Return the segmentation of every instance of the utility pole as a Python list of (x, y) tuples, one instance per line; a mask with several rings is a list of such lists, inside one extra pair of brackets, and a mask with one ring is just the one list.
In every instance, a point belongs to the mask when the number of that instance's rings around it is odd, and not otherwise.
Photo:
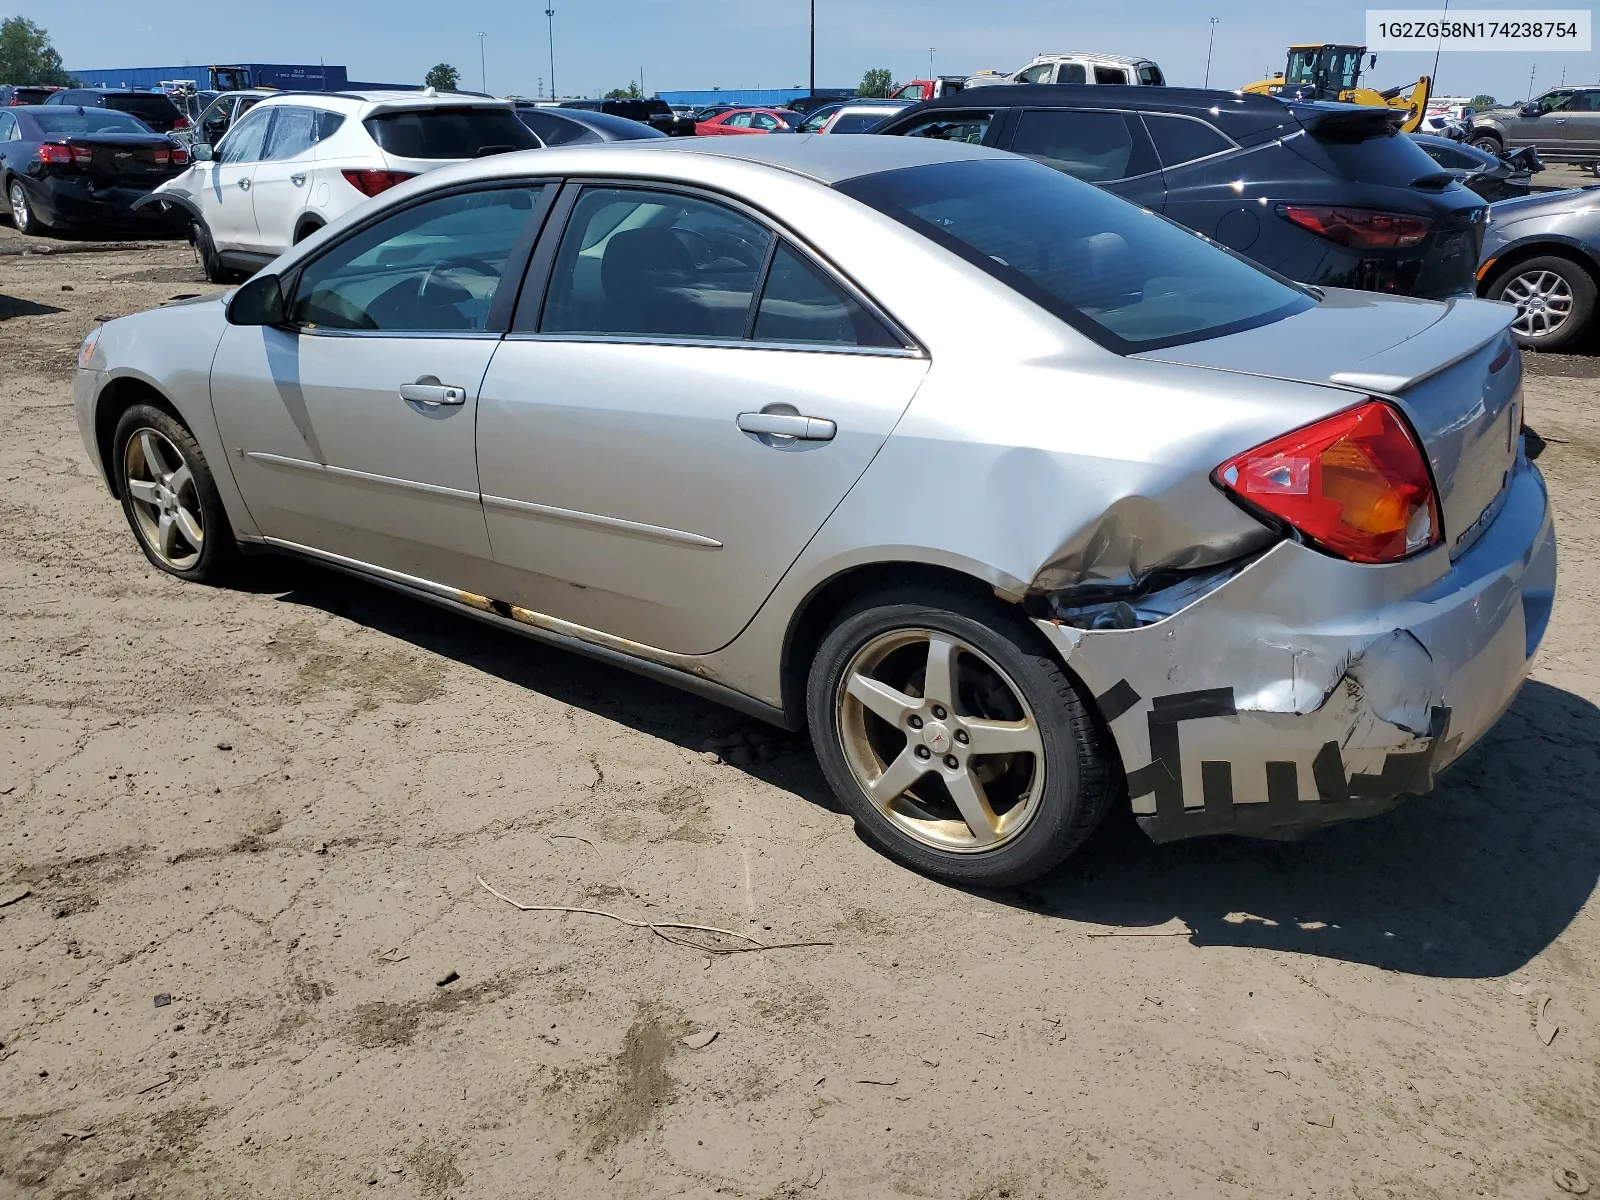
[(549, 34), (550, 82), (550, 97), (553, 101), (557, 97), (554, 56), (553, 25), (554, 10), (552, 5), (544, 11), (547, 18)]
[(1205, 74), (1204, 88), (1209, 88), (1209, 72), (1212, 59), (1212, 51), (1214, 44), (1215, 31), (1220, 19), (1214, 16), (1209, 18), (1210, 28)]
[(1530, 70), (1530, 79), (1528, 87), (1528, 93), (1526, 99), (1530, 101), (1534, 85), (1534, 81), (1536, 76), (1537, 65), (1535, 61)]
[(486, 72), (485, 41), (487, 35), (484, 31), (477, 34), (480, 42), (480, 76), (481, 90), (487, 93)]
[(815, 80), (816, 70), (816, 25), (815, 0), (811, 0), (810, 7), (809, 95), (813, 99), (815, 98), (816, 86)]
[[(1436, 53), (1430, 80), (1430, 92), (1437, 94), (1438, 70), (1442, 48), (1443, 34), (1441, 26), (1441, 32), (1436, 48)], [(1449, 0), (1444, 0), (1444, 6), (1441, 14), (1441, 18), (1448, 16)]]
[(929, 78), (932, 79), (936, 78), (934, 71), (934, 59), (936, 48), (930, 46), (929, 51), (929, 59), (930, 65)]

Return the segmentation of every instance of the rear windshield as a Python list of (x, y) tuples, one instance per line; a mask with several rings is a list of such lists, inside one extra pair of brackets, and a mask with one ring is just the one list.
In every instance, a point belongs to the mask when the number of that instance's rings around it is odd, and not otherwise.
[(842, 182), (837, 189), (897, 220), (957, 254), (1114, 351), (1128, 353), (1197, 341), (1275, 322), (1314, 306), (1308, 294), (1155, 214), (1030, 160), (944, 163), (875, 174)]
[(650, 114), (656, 116), (673, 116), (673, 109), (663, 100), (655, 99), (643, 101), (646, 111)]
[(833, 134), (841, 134), (864, 133), (883, 123), (890, 114), (880, 113), (846, 113), (839, 116), (829, 132)]
[(152, 135), (152, 130), (140, 120), (128, 114), (112, 110), (94, 109), (57, 108), (50, 111), (30, 114), (45, 135), (66, 136), (102, 133)]
[(151, 122), (170, 126), (180, 114), (175, 106), (165, 97), (153, 95), (106, 95), (105, 100), (106, 107), (134, 114), (143, 118), (149, 118)]
[(510, 109), (433, 107), (424, 109), (387, 112), (370, 117), (363, 123), (375, 142), (388, 154), (402, 158), (425, 159), (472, 159), (495, 153), (535, 147), (536, 142)]
[(1337, 137), (1319, 136), (1314, 133), (1313, 138), (1317, 147), (1331, 160), (1341, 175), (1356, 182), (1408, 187), (1415, 178), (1436, 174), (1436, 166), (1419, 146), (1408, 137), (1398, 133), (1388, 133), (1355, 141), (1343, 140)]

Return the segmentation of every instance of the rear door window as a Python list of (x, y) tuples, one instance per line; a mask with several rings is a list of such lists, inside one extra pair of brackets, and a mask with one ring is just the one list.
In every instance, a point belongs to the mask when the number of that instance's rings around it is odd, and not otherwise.
[(1145, 113), (1143, 120), (1157, 151), (1162, 166), (1171, 167), (1229, 150), (1233, 146), (1224, 136), (1210, 125), (1195, 119)]
[(902, 136), (921, 137), (978, 145), (982, 144), (995, 114), (984, 112), (931, 113), (902, 131)]
[(1084, 84), (1088, 81), (1084, 63), (1074, 62), (1059, 63), (1059, 69), (1055, 82), (1062, 84)]
[(633, 337), (735, 340), (746, 338), (753, 299), (773, 236), (764, 226), (722, 205), (696, 197), (641, 188), (586, 188), (578, 199), (560, 242), (540, 328), (540, 332)]
[(298, 106), (281, 106), (276, 111), (276, 118), (272, 126), (262, 154), (262, 161), (281, 161), (308, 152), (316, 139), (317, 114), (311, 109)]
[(400, 158), (431, 160), (473, 159), (496, 153), (534, 147), (536, 142), (510, 109), (433, 107), (422, 109), (382, 112), (368, 118), (363, 124), (383, 152)]
[(836, 282), (787, 243), (781, 243), (775, 253), (763, 291), (754, 331), (755, 341), (877, 348), (899, 347), (900, 341)]
[(1094, 69), (1095, 77), (1095, 83), (1099, 85), (1125, 85), (1130, 83), (1127, 70), (1121, 67), (1101, 65), (1097, 64)]
[(1089, 182), (1102, 183), (1147, 173), (1158, 168), (1155, 158), (1141, 127), (1122, 113), (1096, 110), (1026, 110), (1021, 116), (1009, 150), (1027, 156), (1064, 173)]

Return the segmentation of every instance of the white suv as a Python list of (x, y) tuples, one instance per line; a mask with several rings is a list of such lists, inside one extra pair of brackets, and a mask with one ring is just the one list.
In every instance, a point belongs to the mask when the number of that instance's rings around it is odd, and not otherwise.
[(459, 161), (538, 146), (509, 102), (458, 94), (438, 94), (422, 92), (281, 93), (261, 101), (235, 122), (215, 148), (202, 142), (190, 148), (194, 166), (150, 193), (137, 207), (156, 203), (186, 219), (209, 278), (218, 283), (258, 269), (304, 238), (402, 180)]
[(1040, 54), (1026, 66), (1008, 75), (984, 74), (968, 79), (966, 88), (999, 84), (1057, 84), (1164, 85), (1164, 77), (1158, 65), (1147, 59), (1089, 52), (1074, 52), (1063, 54)]

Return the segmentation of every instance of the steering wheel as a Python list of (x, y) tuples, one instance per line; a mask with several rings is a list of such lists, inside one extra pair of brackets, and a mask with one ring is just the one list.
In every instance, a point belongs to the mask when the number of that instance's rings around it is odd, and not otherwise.
[[(436, 274), (457, 269), (464, 269), (485, 277), (498, 280), (503, 271), (499, 268), (479, 258), (461, 258), (441, 260), (430, 267), (418, 286), (416, 297), (419, 305), (425, 300), (428, 287), (433, 281)], [(458, 290), (464, 290), (457, 284)]]

